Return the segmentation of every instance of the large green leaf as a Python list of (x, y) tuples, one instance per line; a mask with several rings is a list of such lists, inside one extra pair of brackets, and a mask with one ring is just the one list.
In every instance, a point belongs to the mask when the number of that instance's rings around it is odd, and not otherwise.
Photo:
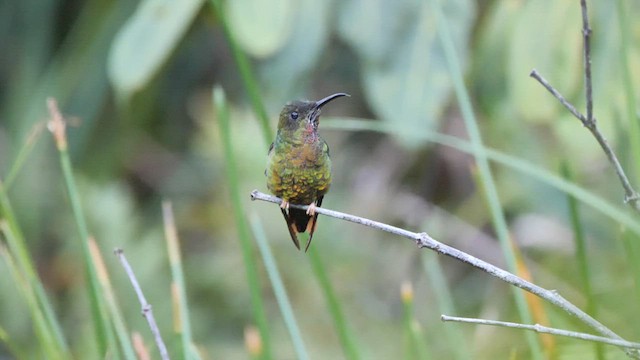
[(409, 34), (416, 21), (415, 11), (420, 5), (414, 0), (387, 1), (383, 0), (352, 0), (343, 2), (339, 12), (338, 23), (340, 35), (354, 48), (365, 63), (380, 63), (393, 57), (393, 53)]
[[(341, 34), (356, 51), (363, 61), (362, 74), (365, 94), (372, 109), (383, 120), (397, 125), (404, 143), (411, 146), (420, 144), (416, 132), (433, 129), (449, 96), (451, 85), (443, 52), (438, 38), (436, 21), (428, 3), (406, 0), (393, 2), (378, 0), (374, 1), (352, 0), (346, 4), (339, 20)], [(453, 0), (446, 3), (444, 10), (454, 32), (453, 36), (461, 59), (465, 59), (467, 51), (466, 46), (475, 10), (474, 2), (466, 0)]]
[(260, 68), (261, 79), (264, 84), (264, 94), (269, 103), (281, 104), (302, 92), (308, 82), (309, 74), (321, 57), (321, 53), (325, 47), (328, 39), (329, 31), (330, 11), (331, 7), (329, 2), (310, 0), (300, 0), (293, 16), (293, 25), (296, 29), (287, 42), (278, 52), (264, 62)]
[(548, 0), (526, 2), (514, 15), (516, 17), (513, 32), (509, 38), (508, 81), (507, 85), (513, 106), (518, 110), (519, 118), (524, 120), (553, 121), (560, 108), (555, 100), (548, 93), (532, 80), (528, 82), (528, 74), (535, 68), (567, 97), (575, 94), (581, 84), (582, 69), (580, 32), (581, 26), (579, 6), (576, 2)]
[(134, 14), (121, 29), (114, 40), (109, 56), (108, 69), (110, 79), (118, 94), (126, 97), (144, 87), (167, 59), (191, 23), (202, 5), (203, 0), (183, 0), (179, 1), (165, 0), (143, 0), (139, 5)]
[(270, 56), (284, 46), (294, 29), (294, 2), (290, 0), (233, 0), (225, 2), (225, 14), (229, 22), (229, 27), (235, 39), (246, 52), (256, 57), (262, 58)]

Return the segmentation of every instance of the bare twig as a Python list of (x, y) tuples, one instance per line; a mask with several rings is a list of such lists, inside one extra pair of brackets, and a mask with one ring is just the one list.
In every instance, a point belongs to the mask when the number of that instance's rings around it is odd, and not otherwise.
[(131, 267), (126, 258), (122, 249), (118, 248), (113, 251), (119, 259), (133, 286), (142, 308), (142, 314), (147, 321), (152, 332), (160, 353), (162, 360), (170, 360), (167, 349), (163, 341), (152, 311), (152, 306), (147, 301), (143, 293), (135, 275)]
[(582, 340), (607, 344), (632, 349), (640, 349), (640, 343), (631, 342), (583, 333), (547, 327), (539, 324), (531, 325), (509, 322), (482, 319), (458, 317), (443, 315), (441, 315), (441, 321), (447, 321), (469, 323), (484, 325), (496, 326), (529, 330), (559, 336), (569, 337)]
[(550, 85), (548, 81), (538, 73), (536, 69), (533, 69), (530, 74), (530, 76), (537, 80), (542, 85), (555, 97), (556, 97), (561, 104), (566, 108), (577, 118), (582, 122), (585, 127), (587, 126), (587, 119), (565, 98), (551, 85)]
[(625, 192), (624, 202), (630, 204), (634, 210), (640, 212), (640, 195), (632, 186), (622, 166), (615, 153), (602, 133), (598, 129), (596, 120), (593, 114), (593, 101), (592, 86), (591, 63), (591, 49), (590, 44), (591, 30), (589, 23), (586, 0), (581, 0), (582, 17), (583, 25), (582, 31), (584, 42), (584, 64), (585, 90), (587, 117), (582, 114), (552, 86), (534, 69), (529, 75), (535, 79), (542, 85), (568, 109), (593, 135), (605, 153), (608, 159), (613, 166)]
[(591, 30), (589, 23), (586, 0), (581, 0), (582, 17), (583, 23), (583, 28), (582, 30), (584, 42), (583, 46), (584, 62), (585, 88), (586, 87), (585, 95), (586, 97), (587, 119), (588, 123), (595, 123), (595, 120), (593, 116), (593, 108), (592, 85), (591, 66), (590, 43)]
[[(352, 222), (401, 236), (415, 241), (419, 248), (428, 248), (440, 254), (459, 260), (483, 271), (501, 280), (531, 293), (562, 309), (599, 333), (612, 339), (623, 340), (620, 336), (564, 298), (554, 290), (548, 290), (525, 280), (513, 274), (455, 248), (436, 241), (425, 232), (417, 233), (383, 223), (352, 215), (318, 207), (315, 211), (320, 214)], [(258, 200), (280, 204), (282, 199), (254, 190), (251, 194), (251, 200)], [(305, 210), (309, 206), (290, 204), (290, 207)], [(628, 353), (629, 356), (640, 359), (640, 353)]]

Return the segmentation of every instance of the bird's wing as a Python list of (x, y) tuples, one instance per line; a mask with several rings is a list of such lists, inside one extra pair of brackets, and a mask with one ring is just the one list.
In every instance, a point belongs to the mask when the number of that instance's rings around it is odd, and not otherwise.
[[(272, 142), (269, 147), (268, 153), (268, 157), (271, 156), (272, 152), (274, 148), (274, 142)], [(266, 177), (267, 175), (267, 170), (265, 167), (264, 174)]]

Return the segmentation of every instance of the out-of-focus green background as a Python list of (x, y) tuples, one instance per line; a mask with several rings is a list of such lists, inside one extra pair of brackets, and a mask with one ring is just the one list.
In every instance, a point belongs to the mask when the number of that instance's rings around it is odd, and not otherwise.
[[(528, 74), (534, 67), (580, 109), (585, 109), (580, 6), (578, 0), (481, 1), (357, 0), (335, 1), (291, 0), (229, 0), (220, 2), (220, 12), (208, 1), (29, 0), (0, 2), (0, 178), (4, 181), (26, 142), (34, 140), (32, 149), (7, 191), (37, 269), (75, 358), (105, 358), (96, 352), (81, 250), (54, 143), (42, 124), (48, 120), (45, 98), (55, 97), (68, 121), (69, 150), (88, 227), (102, 252), (129, 330), (139, 331), (151, 349), (152, 339), (128, 280), (111, 251), (121, 246), (134, 268), (164, 335), (172, 334), (171, 277), (162, 225), (161, 200), (173, 201), (181, 245), (193, 338), (204, 359), (249, 359), (244, 343), (244, 328), (255, 324), (231, 197), (218, 117), (212, 98), (214, 85), (224, 91), (229, 105), (231, 139), (246, 219), (260, 219), (282, 276), (307, 349), (313, 360), (345, 357), (322, 292), (305, 254), (294, 249), (277, 205), (248, 200), (253, 188), (266, 192), (264, 169), (268, 144), (230, 46), (230, 36), (247, 59), (274, 132), (280, 107), (291, 99), (317, 99), (338, 91), (352, 94), (325, 107), (319, 129), (331, 148), (334, 182), (322, 205), (428, 234), (502, 268), (507, 267), (471, 154), (430, 141), (438, 132), (468, 139), (439, 32), (445, 20), (463, 69), (466, 84), (485, 145), (511, 156), (534, 175), (494, 162), (491, 168), (512, 241), (535, 284), (556, 290), (584, 310), (588, 302), (595, 317), (629, 340), (640, 338), (640, 292), (638, 214), (628, 214), (617, 178), (590, 133)], [(533, 358), (532, 349), (519, 331), (439, 322), (443, 294), (432, 280), (441, 272), (457, 315), (520, 322), (511, 287), (477, 270), (447, 258), (437, 258), (402, 238), (322, 216), (310, 251), (319, 254), (362, 359), (412, 358), (399, 288), (407, 280), (413, 284), (414, 317), (430, 359), (466, 358), (455, 350), (463, 347), (473, 359)], [(640, 86), (640, 3), (629, 0), (591, 2), (595, 115), (602, 130), (616, 150), (633, 183), (640, 181), (640, 154), (632, 150), (638, 141), (637, 104)], [(5, 261), (0, 258), (0, 360), (18, 356), (8, 344), (18, 347), (26, 358), (42, 358), (34, 339), (31, 315)], [(292, 359), (296, 356), (260, 256), (254, 253), (275, 359)], [(588, 194), (578, 198), (579, 226), (571, 225), (567, 196), (540, 172), (561, 176), (561, 163), (571, 170), (573, 182), (626, 216), (627, 222), (588, 201)], [(556, 338), (540, 345), (547, 356), (560, 359), (622, 358), (621, 350)], [(559, 328), (590, 331), (558, 310), (547, 305), (531, 311)], [(584, 232), (587, 266), (581, 271), (573, 235), (578, 227)], [(381, 133), (360, 129), (381, 126)], [(444, 19), (433, 8), (441, 5)]]

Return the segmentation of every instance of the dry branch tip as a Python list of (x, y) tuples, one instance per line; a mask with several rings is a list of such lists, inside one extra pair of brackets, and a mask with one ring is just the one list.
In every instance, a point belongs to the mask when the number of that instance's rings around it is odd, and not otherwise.
[[(620, 336), (561, 296), (554, 290), (548, 290), (515, 275), (494, 265), (477, 258), (467, 253), (435, 240), (425, 232), (417, 233), (383, 223), (349, 214), (336, 211), (325, 208), (317, 208), (316, 212), (323, 215), (351, 222), (375, 229), (380, 230), (410, 239), (418, 244), (419, 248), (428, 248), (439, 254), (447, 256), (472, 266), (500, 280), (522, 289), (547, 301), (575, 317), (609, 339), (626, 341)], [(280, 198), (254, 190), (251, 194), (252, 199), (269, 202), (277, 204), (281, 202)], [(626, 351), (629, 356), (640, 359), (640, 355), (634, 352)], [(307, 206), (291, 204), (291, 207), (303, 209)]]

